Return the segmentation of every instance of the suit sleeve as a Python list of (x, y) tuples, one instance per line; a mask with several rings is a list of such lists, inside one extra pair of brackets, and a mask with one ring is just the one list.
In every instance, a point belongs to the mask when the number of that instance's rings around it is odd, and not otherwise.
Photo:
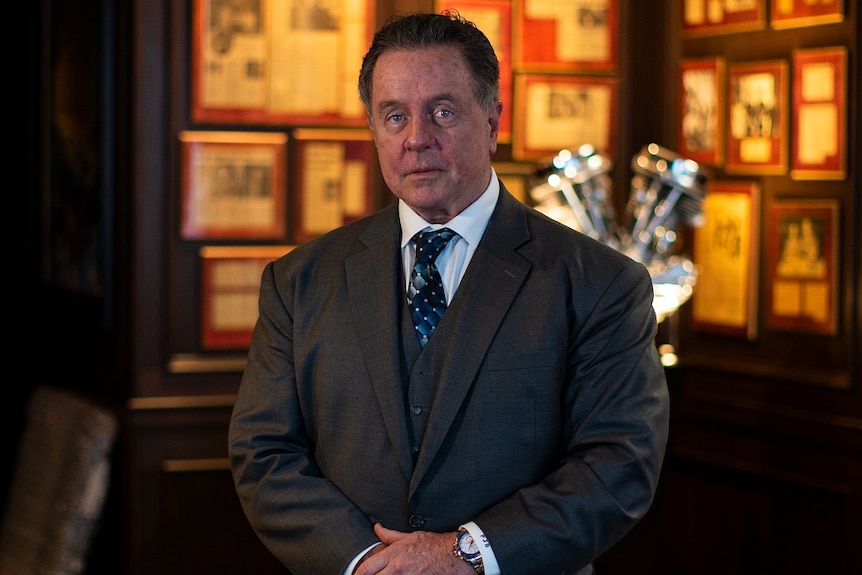
[(669, 402), (664, 370), (655, 347), (656, 322), (651, 279), (643, 265), (629, 261), (595, 299), (579, 298), (577, 288), (572, 289), (570, 314), (587, 318), (576, 322), (568, 347), (566, 396), (563, 401), (568, 420), (565, 455), (557, 467), (539, 483), (523, 488), (474, 519), (487, 535), (504, 573), (573, 573), (587, 565), (621, 539), (649, 509), (656, 490), (668, 436)]
[(328, 480), (323, 477), (312, 456), (313, 448), (303, 421), (297, 389), (293, 359), (294, 339), (290, 292), (292, 284), (287, 273), (276, 282), (276, 268), (271, 262), (263, 271), (259, 303), (259, 315), (229, 427), (229, 457), (237, 492), (243, 509), (252, 527), (269, 550), (294, 573), (341, 573), (357, 553), (377, 541), (368, 518)]

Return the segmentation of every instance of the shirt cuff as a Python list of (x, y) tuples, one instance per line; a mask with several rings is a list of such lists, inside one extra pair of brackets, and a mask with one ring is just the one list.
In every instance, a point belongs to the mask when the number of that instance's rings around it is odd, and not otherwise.
[(476, 523), (471, 521), (460, 526), (466, 529), (477, 543), (482, 557), (482, 561), (484, 569), (484, 575), (501, 575), (500, 567), (497, 562), (496, 557), (486, 536)]
[(352, 575), (357, 566), (362, 558), (373, 548), (382, 543), (376, 542), (365, 549), (355, 556), (353, 560), (349, 564), (343, 574), (344, 575)]

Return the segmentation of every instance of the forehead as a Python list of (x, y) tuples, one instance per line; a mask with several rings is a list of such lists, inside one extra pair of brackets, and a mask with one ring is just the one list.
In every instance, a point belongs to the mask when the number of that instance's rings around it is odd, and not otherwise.
[(392, 50), (385, 52), (378, 58), (373, 75), (373, 99), (386, 98), (383, 93), (398, 92), (415, 95), (428, 90), (435, 90), (445, 86), (447, 90), (468, 89), (472, 88), (472, 78), (466, 63), (458, 48), (451, 46), (436, 46), (405, 50)]

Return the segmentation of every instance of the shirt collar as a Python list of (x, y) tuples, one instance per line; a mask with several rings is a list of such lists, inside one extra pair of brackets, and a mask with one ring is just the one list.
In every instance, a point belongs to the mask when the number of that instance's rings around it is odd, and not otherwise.
[(479, 198), (445, 224), (430, 224), (413, 211), (407, 204), (399, 199), (398, 206), (402, 234), (401, 239), (401, 247), (404, 248), (408, 244), (415, 234), (429, 226), (433, 229), (447, 227), (453, 230), (471, 246), (476, 246), (483, 235), (497, 202), (500, 191), (499, 180), (492, 166), (490, 182), (488, 186)]

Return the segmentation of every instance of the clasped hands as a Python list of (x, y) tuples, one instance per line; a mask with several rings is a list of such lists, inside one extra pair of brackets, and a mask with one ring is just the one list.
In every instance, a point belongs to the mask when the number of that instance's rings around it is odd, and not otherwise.
[(386, 528), (377, 522), (374, 527), (375, 533), (382, 543), (369, 551), (354, 570), (353, 575), (375, 575), (475, 575), (475, 571), (465, 562), (453, 555), (453, 546), (456, 536), (456, 532), (438, 533), (425, 531), (403, 532)]

